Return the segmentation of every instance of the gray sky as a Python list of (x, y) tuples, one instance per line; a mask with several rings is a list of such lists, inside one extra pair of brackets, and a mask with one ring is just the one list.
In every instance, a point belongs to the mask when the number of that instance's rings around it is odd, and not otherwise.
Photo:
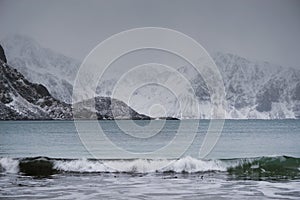
[(254, 60), (262, 60), (281, 65), (300, 68), (300, 1), (296, 0), (220, 0), (197, 1), (185, 0), (180, 1), (168, 0), (153, 0), (149, 1), (137, 0), (116, 0), (96, 1), (88, 0), (84, 1), (70, 0), (0, 0), (0, 22), (1, 26), (0, 39), (11, 34), (25, 34), (35, 39), (44, 46), (78, 59), (83, 59), (97, 44), (113, 34), (132, 28), (151, 26), (165, 27), (180, 31), (192, 37), (205, 47), (209, 52), (216, 51), (232, 53)]

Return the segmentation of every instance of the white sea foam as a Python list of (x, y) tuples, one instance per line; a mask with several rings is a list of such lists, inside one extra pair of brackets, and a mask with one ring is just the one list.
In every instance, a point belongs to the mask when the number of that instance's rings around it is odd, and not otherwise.
[[(146, 159), (118, 160), (102, 160), (80, 159), (70, 160), (45, 158), (41, 157), (33, 158), (14, 159), (5, 157), (0, 159), (0, 172), (11, 173), (17, 173), (20, 171), (28, 170), (19, 166), (20, 163), (29, 163), (34, 169), (34, 165), (40, 165), (40, 160), (44, 160), (44, 162), (49, 162), (54, 170), (65, 172), (92, 173), (99, 173), (103, 172), (112, 173), (116, 172), (133, 173), (162, 173), (166, 172), (185, 173), (191, 173), (215, 171), (226, 171), (230, 168), (231, 169), (246, 164), (253, 163), (249, 167), (252, 169), (260, 169), (260, 163), (254, 163), (252, 162), (258, 161), (264, 163), (273, 162), (277, 162), (282, 165), (285, 165), (285, 159), (297, 159), (280, 156), (278, 157), (243, 158), (239, 159), (219, 160), (201, 160), (190, 157), (185, 157), (177, 160), (161, 159)], [(295, 164), (295, 171), (299, 170), (298, 164)]]
[(101, 161), (90, 161), (86, 159), (78, 159), (80, 160), (62, 161), (55, 161), (54, 164), (54, 168), (58, 170), (64, 171), (77, 172), (103, 172), (108, 170), (106, 168)]
[(11, 158), (3, 157), (5, 158), (0, 158), (0, 171), (6, 172), (7, 173), (18, 173), (19, 171), (19, 161)]
[(83, 159), (78, 160), (66, 161), (54, 161), (54, 168), (58, 170), (74, 172), (124, 172), (133, 173), (162, 172), (166, 172), (170, 171), (177, 172), (186, 172), (190, 173), (210, 171), (226, 171), (227, 165), (221, 161), (217, 160), (212, 160), (208, 161), (200, 160), (189, 157), (185, 157), (178, 160), (168, 160), (164, 159), (152, 160), (141, 159), (131, 160), (125, 160), (95, 161)]
[[(71, 172), (87, 173), (98, 172), (115, 172), (138, 173), (165, 172), (169, 172), (170, 171), (179, 173), (184, 172), (190, 173), (210, 171), (225, 171), (230, 166), (229, 164), (219, 160), (200, 160), (190, 157), (186, 157), (176, 160), (161, 159), (153, 160), (145, 159), (123, 160), (90, 160), (86, 159), (66, 160), (49, 160), (49, 162), (53, 162), (53, 168), (60, 171)], [(20, 160), (9, 158), (0, 158), (0, 170), (7, 173), (18, 173)]]

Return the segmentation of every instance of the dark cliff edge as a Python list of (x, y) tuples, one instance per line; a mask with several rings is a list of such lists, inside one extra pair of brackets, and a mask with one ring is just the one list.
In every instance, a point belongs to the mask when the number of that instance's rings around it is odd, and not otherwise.
[(5, 63), (7, 63), (7, 59), (6, 58), (3, 47), (0, 45), (0, 59)]
[(17, 120), (42, 119), (71, 119), (72, 115), (71, 106), (52, 97), (44, 85), (29, 82), (24, 76), (15, 69), (10, 66), (1, 60), (0, 67), (0, 120), (8, 120), (12, 119)]

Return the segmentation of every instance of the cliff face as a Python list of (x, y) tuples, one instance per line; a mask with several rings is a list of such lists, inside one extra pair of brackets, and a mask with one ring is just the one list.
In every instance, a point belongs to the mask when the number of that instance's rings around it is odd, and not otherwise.
[(0, 101), (2, 109), (1, 108), (0, 119), (69, 119), (72, 117), (71, 110), (71, 106), (56, 99), (51, 96), (46, 87), (40, 84), (32, 83), (27, 80), (24, 76), (15, 69), (10, 66), (1, 60), (0, 71)]
[[(12, 67), (2, 60), (5, 56), (4, 51), (0, 61), (0, 120), (9, 120), (32, 119), (73, 119), (72, 106), (53, 97), (45, 86), (28, 81), (22, 74)], [(139, 114), (124, 103), (120, 101), (106, 97), (96, 97), (95, 100), (96, 103), (95, 108), (87, 107), (84, 108), (86, 113), (95, 113), (96, 117), (85, 115), (78, 115), (77, 118), (88, 119), (142, 119), (150, 119), (147, 116)], [(86, 101), (78, 104), (87, 105)]]
[(5, 56), (3, 47), (0, 45), (0, 58), (3, 62), (7, 63), (7, 61), (6, 56)]

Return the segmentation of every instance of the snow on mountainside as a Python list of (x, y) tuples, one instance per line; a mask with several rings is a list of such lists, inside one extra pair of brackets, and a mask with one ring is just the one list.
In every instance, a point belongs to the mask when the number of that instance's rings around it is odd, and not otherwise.
[(219, 68), (223, 77), (224, 81), (228, 106), (227, 111), (230, 118), (260, 118), (264, 119), (281, 118), (296, 118), (299, 114), (300, 108), (299, 89), (297, 89), (300, 85), (300, 71), (292, 68), (285, 68), (265, 62), (251, 62), (245, 59), (235, 55), (218, 53), (213, 55), (216, 64)]
[[(12, 120), (37, 119), (41, 120), (48, 119), (64, 119), (69, 120), (73, 119), (73, 113), (76, 119), (150, 119), (149, 117), (138, 113), (123, 102), (116, 99), (112, 99), (108, 97), (95, 97), (92, 102), (91, 99), (72, 105), (61, 101), (53, 97), (49, 92), (46, 87), (41, 84), (33, 83), (29, 81), (19, 72), (7, 63), (5, 54), (0, 44), (0, 120)], [(95, 106), (90, 103), (95, 101)], [(71, 111), (75, 108), (75, 112)]]
[(13, 68), (8, 65), (1, 59), (0, 62), (0, 119), (3, 120), (30, 119), (71, 119), (72, 115), (71, 106), (52, 97), (48, 91), (43, 85), (29, 82), (23, 75)]
[(8, 37), (2, 40), (1, 43), (5, 51), (7, 58), (9, 64), (17, 69), (30, 81), (40, 83), (46, 86), (54, 97), (63, 101), (67, 103), (71, 103), (70, 98), (72, 94), (72, 85), (77, 71), (80, 65), (80, 62), (48, 49), (41, 46), (35, 41), (27, 36), (16, 35), (14, 36)]
[[(226, 118), (258, 118), (262, 119), (283, 118), (300, 118), (300, 70), (289, 68), (285, 68), (265, 62), (253, 62), (236, 55), (220, 53), (216, 53), (211, 55), (217, 65), (223, 77), (227, 99)], [(20, 70), (22, 74), (31, 81), (44, 84), (52, 95), (57, 98), (68, 103), (71, 103), (72, 85), (80, 64), (76, 59), (69, 58), (42, 47), (32, 39), (22, 36), (12, 36), (1, 41), (7, 57), (8, 63)], [(148, 86), (139, 89), (134, 93), (129, 105), (140, 113), (149, 114), (149, 109), (155, 104), (160, 104), (165, 105), (166, 111), (166, 116), (185, 118), (192, 118), (196, 116), (181, 116), (178, 103), (175, 97), (169, 92), (162, 88)], [(210, 118), (210, 97), (206, 86), (200, 75), (196, 76), (192, 68), (182, 67), (176, 70), (186, 76), (194, 75), (189, 79), (199, 101), (200, 111), (200, 118)], [(101, 83), (97, 90), (98, 94), (102, 96), (110, 96), (116, 79), (112, 78)], [(190, 99), (185, 96), (180, 96), (187, 105), (191, 105)], [(139, 75), (140, 78), (148, 78), (146, 73), (144, 76)], [(167, 74), (163, 79), (172, 79)]]
[[(43, 85), (29, 82), (23, 75), (13, 68), (5, 63), (0, 59), (0, 120), (6, 120), (43, 119), (66, 119), (68, 120), (73, 119), (72, 107), (71, 105), (60, 101), (52, 97), (48, 90)], [(150, 119), (149, 117), (138, 113), (121, 101), (107, 97), (95, 97), (94, 101), (89, 100), (77, 103), (74, 107), (78, 108), (75, 113), (75, 118), (80, 119), (110, 119)], [(95, 109), (93, 106), (89, 106), (90, 102), (95, 102)]]

